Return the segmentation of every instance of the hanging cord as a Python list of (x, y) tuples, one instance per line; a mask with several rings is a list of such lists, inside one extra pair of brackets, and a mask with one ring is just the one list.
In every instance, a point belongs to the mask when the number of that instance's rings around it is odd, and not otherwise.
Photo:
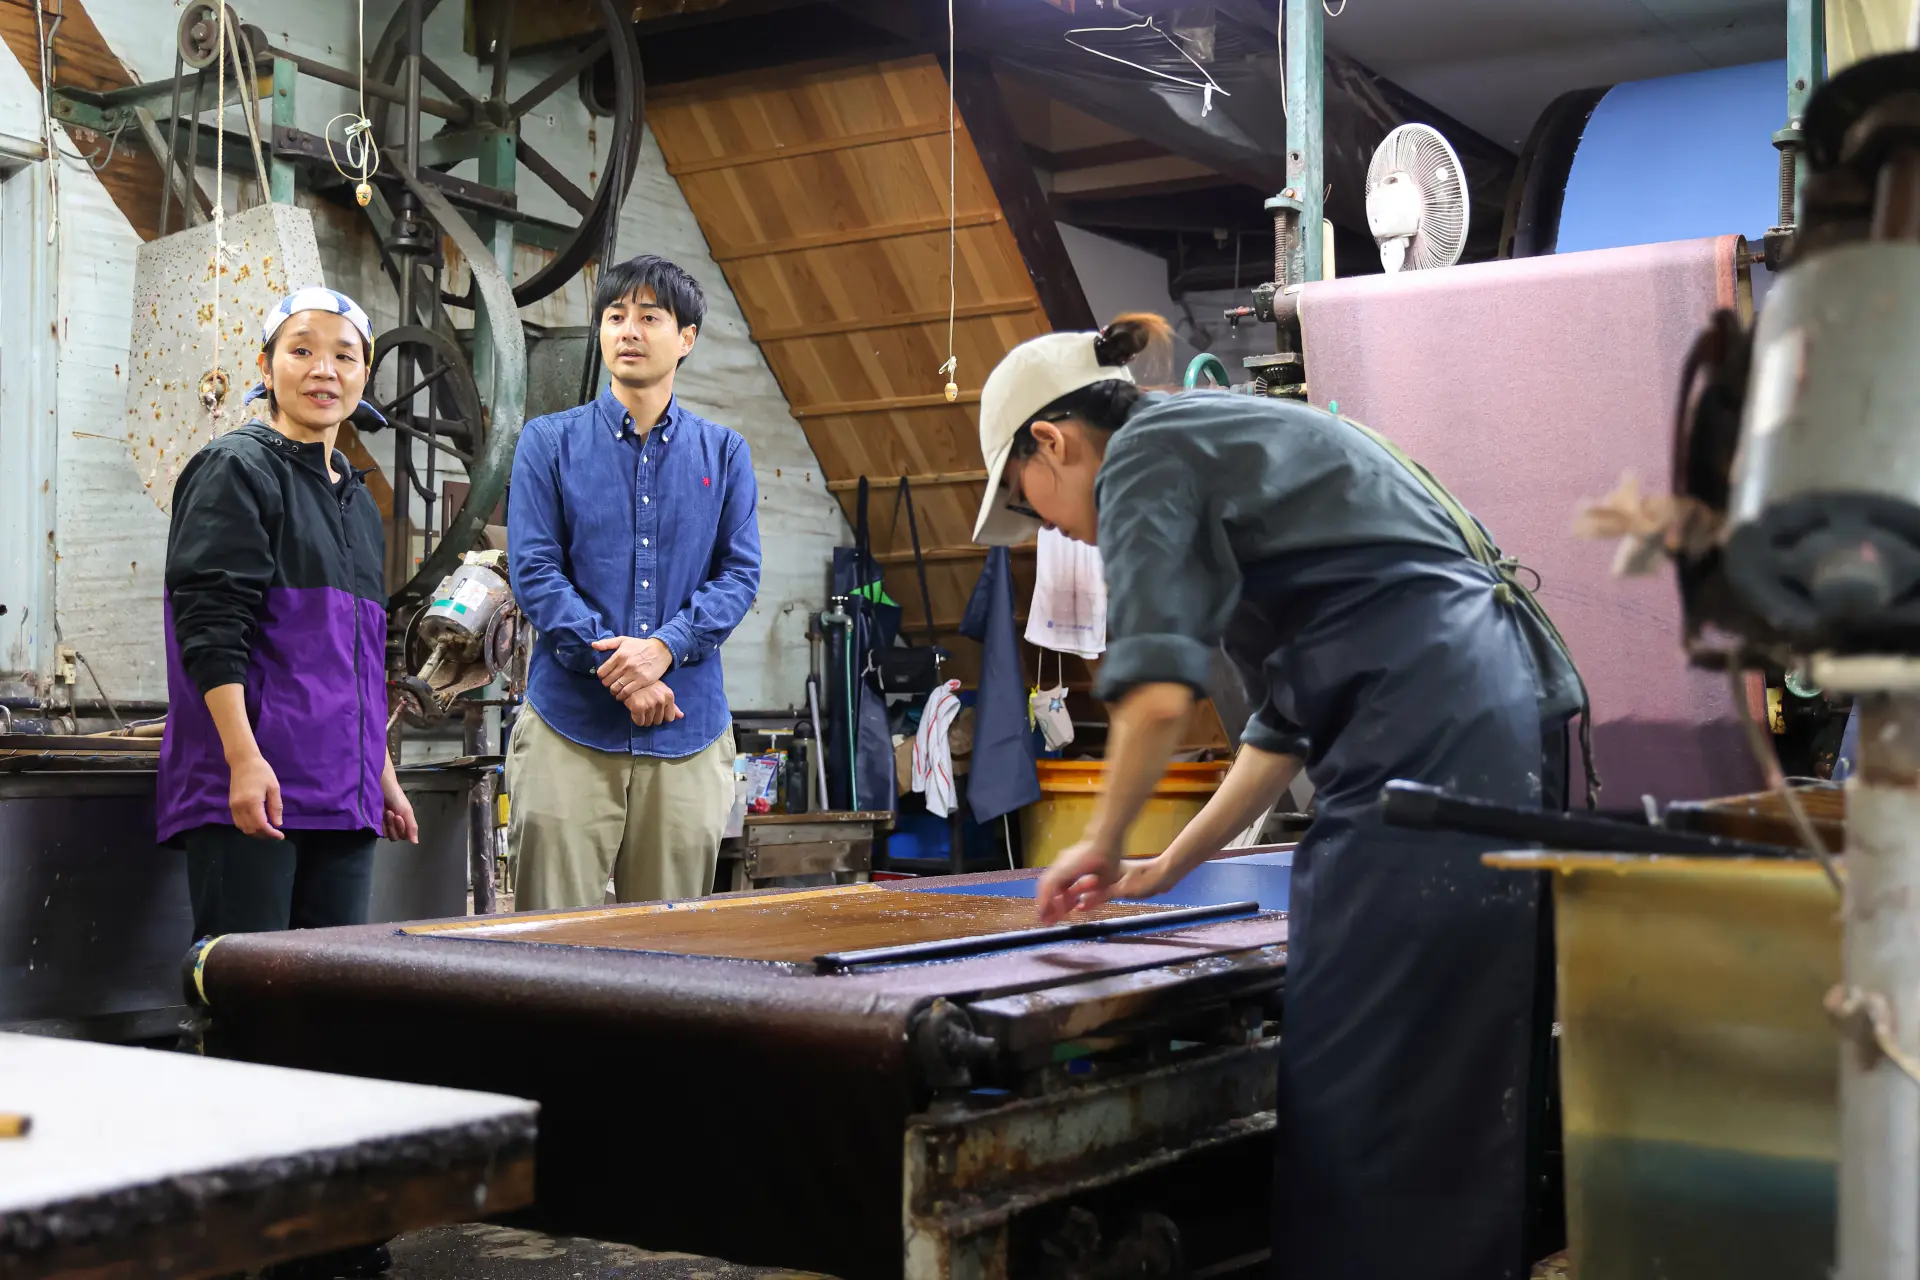
[[(1164, 80), (1203, 91), (1202, 116), (1210, 114), (1213, 96), (1232, 97), (1230, 93), (1218, 84), (1204, 66), (1194, 58), (1174, 35), (1160, 27), (1156, 18), (1148, 17), (1125, 26), (1076, 28), (1064, 33), (1067, 44), (1099, 57)], [(1175, 49), (1205, 79), (1196, 81), (1170, 74), (1094, 48), (1074, 39), (1075, 35), (1116, 34), (1142, 29), (1151, 30)]]
[(1287, 98), (1287, 73), (1285, 53), (1285, 10), (1287, 0), (1277, 0), (1276, 23), (1276, 50), (1279, 67), (1279, 84), (1283, 119), (1290, 118), (1290, 113)]
[(83, 654), (75, 649), (74, 656), (87, 673), (94, 684), (107, 711), (117, 727), (122, 728), (126, 727), (122, 718), (89, 661)]
[(226, 66), (230, 40), (228, 7), (223, 0), (218, 7), (218, 49), (216, 61), (215, 98), (216, 175), (212, 215), (214, 242), (209, 274), (212, 291), (212, 371), (201, 385), (202, 402), (210, 412), (214, 433), (218, 435), (224, 412), (224, 396), (229, 384), (221, 364), (222, 330), (221, 309), (222, 275), (226, 254), (224, 235), (224, 166)]
[(948, 266), (949, 308), (947, 327), (947, 358), (937, 372), (947, 378), (943, 394), (950, 404), (958, 399), (957, 360), (954, 350), (954, 339), (957, 310), (957, 212), (957, 121), (955, 80), (957, 76), (956, 49), (957, 44), (953, 0), (948, 0), (947, 13), (949, 40), (948, 76), (949, 88), (948, 120), (949, 154), (949, 184), (948, 201), (949, 223), (949, 262)]
[(1748, 708), (1743, 668), (1737, 660), (1729, 657), (1727, 667), (1736, 714), (1743, 726), (1749, 747), (1769, 789), (1775, 794), (1786, 810), (1801, 841), (1817, 859), (1829, 883), (1836, 892), (1844, 894), (1843, 884), (1824, 841), (1813, 826), (1786, 779), (1765, 725), (1753, 717)]
[(46, 151), (49, 210), (46, 243), (52, 245), (56, 240), (59, 216), (59, 199), (58, 178), (59, 158), (58, 139), (51, 111), (51, 98), (53, 69), (51, 48), (53, 39), (64, 19), (64, 4), (56, 14), (51, 31), (46, 25), (43, 0), (34, 0), (40, 74), (43, 142)]
[(1327, 17), (1334, 18), (1338, 18), (1343, 14), (1347, 4), (1347, 0), (1341, 0), (1337, 9), (1333, 8), (1326, 0), (1322, 0), (1323, 6), (1323, 11)]
[[(357, 111), (341, 113), (330, 119), (323, 133), (330, 160), (343, 179), (355, 182), (355, 197), (360, 206), (365, 207), (371, 200), (370, 178), (380, 169), (380, 154), (372, 123), (366, 114), (364, 27), (364, 0), (357, 0), (356, 49), (359, 55), (358, 99)], [(333, 127), (344, 120), (342, 149), (347, 157), (345, 166), (334, 149)]]
[(120, 121), (110, 135), (108, 144), (104, 149), (97, 147), (83, 158), (96, 173), (101, 172), (112, 163), (122, 134), (131, 118), (131, 112), (123, 112)]

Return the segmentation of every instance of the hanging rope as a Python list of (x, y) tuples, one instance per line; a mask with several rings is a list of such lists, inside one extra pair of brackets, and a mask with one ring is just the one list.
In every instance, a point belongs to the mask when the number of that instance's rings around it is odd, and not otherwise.
[(228, 6), (221, 0), (218, 6), (218, 49), (216, 61), (215, 103), (216, 171), (212, 215), (214, 242), (210, 264), (210, 278), (212, 290), (212, 367), (200, 388), (203, 403), (210, 412), (214, 434), (219, 434), (224, 412), (224, 400), (230, 382), (222, 367), (221, 277), (226, 256), (224, 236), (224, 157), (227, 55), (230, 43)]
[[(365, 207), (371, 200), (370, 179), (380, 168), (380, 155), (372, 124), (365, 111), (366, 56), (364, 46), (364, 0), (357, 0), (356, 49), (359, 67), (357, 111), (341, 113), (330, 119), (323, 133), (331, 162), (343, 179), (354, 182), (355, 197), (360, 206)], [(334, 148), (333, 127), (344, 120), (342, 149), (347, 157), (345, 166)]]
[(957, 360), (954, 350), (955, 323), (957, 312), (957, 213), (957, 146), (955, 80), (957, 76), (956, 51), (956, 37), (953, 0), (948, 0), (949, 55), (948, 70), (949, 94), (948, 126), (949, 142), (949, 184), (948, 201), (949, 223), (949, 262), (948, 266), (949, 310), (947, 329), (947, 359), (937, 372), (947, 378), (943, 394), (950, 404), (958, 399)]

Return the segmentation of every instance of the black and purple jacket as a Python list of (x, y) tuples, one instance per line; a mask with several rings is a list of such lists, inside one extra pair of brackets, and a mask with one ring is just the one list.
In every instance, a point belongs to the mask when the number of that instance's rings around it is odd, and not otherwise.
[(333, 460), (339, 483), (329, 482), (320, 444), (299, 444), (254, 421), (208, 443), (187, 463), (175, 487), (165, 581), (169, 711), (159, 766), (157, 832), (161, 842), (203, 824), (230, 824), (230, 771), (203, 694), (224, 684), (245, 683), (248, 713), (259, 747), (281, 783), (284, 829), (381, 829), (383, 803), (380, 782), (385, 760), (385, 538), (382, 517), (363, 481), (337, 450)]

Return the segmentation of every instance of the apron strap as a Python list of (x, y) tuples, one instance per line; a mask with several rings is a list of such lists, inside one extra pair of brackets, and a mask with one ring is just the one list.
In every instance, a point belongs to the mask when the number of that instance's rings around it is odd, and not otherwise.
[[(1420, 484), (1455, 524), (1473, 558), (1496, 572), (1502, 580), (1497, 591), (1503, 603), (1521, 605), (1543, 626), (1572, 671), (1580, 688), (1580, 741), (1584, 765), (1588, 809), (1596, 808), (1600, 783), (1592, 753), (1590, 694), (1566, 642), (1544, 607), (1519, 576), (1525, 566), (1516, 558), (1503, 555), (1485, 529), (1428, 470), (1381, 433), (1342, 415), (1336, 415), (1339, 421), (1361, 432), (1403, 466)], [(1534, 573), (1536, 586), (1540, 575)]]

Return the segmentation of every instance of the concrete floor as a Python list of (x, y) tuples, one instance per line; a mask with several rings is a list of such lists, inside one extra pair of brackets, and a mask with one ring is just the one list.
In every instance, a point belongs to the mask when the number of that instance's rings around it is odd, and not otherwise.
[(390, 1243), (393, 1263), (386, 1280), (828, 1280), (824, 1278), (785, 1270), (744, 1267), (686, 1254), (657, 1253), (605, 1242), (552, 1236), (486, 1224), (470, 1224), (411, 1233)]
[[(486, 1224), (468, 1224), (413, 1233), (392, 1242), (393, 1265), (386, 1280), (831, 1280), (815, 1274), (741, 1266), (686, 1254), (658, 1253), (606, 1242), (552, 1236)], [(1559, 1255), (1535, 1268), (1532, 1280), (1567, 1280), (1571, 1273), (1565, 1255)]]

